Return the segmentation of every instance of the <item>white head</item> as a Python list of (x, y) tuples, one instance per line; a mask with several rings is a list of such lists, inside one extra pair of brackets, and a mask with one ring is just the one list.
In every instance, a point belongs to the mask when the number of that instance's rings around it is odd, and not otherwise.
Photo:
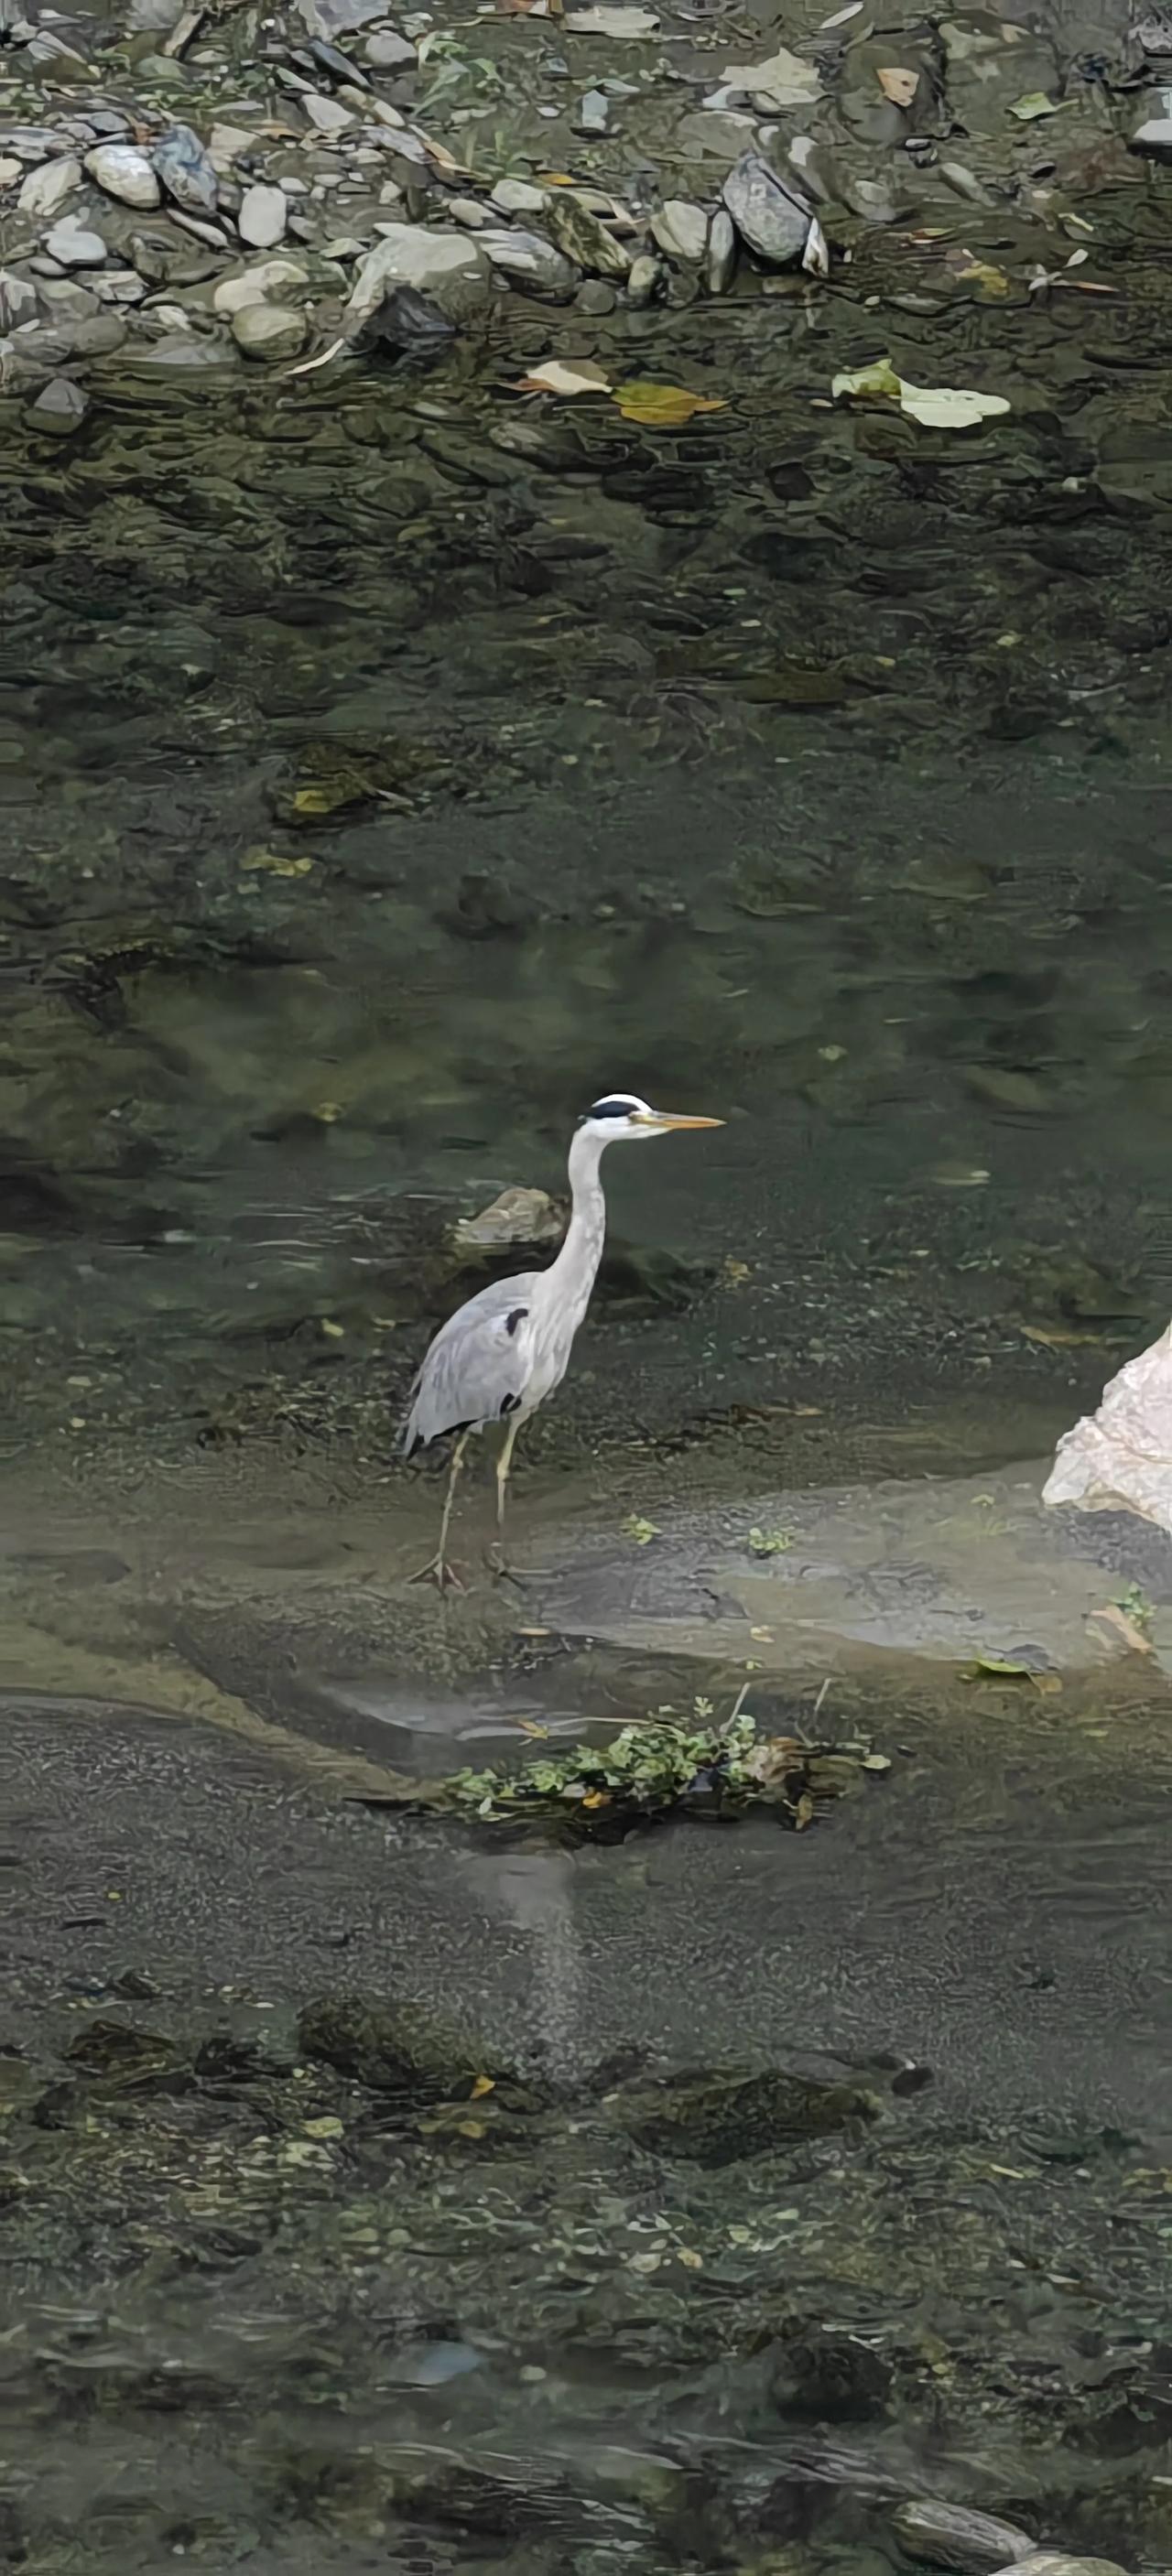
[(721, 1119), (657, 1111), (636, 1095), (620, 1092), (608, 1092), (601, 1095), (578, 1123), (578, 1132), (597, 1138), (602, 1144), (620, 1140), (640, 1141), (675, 1130), (713, 1129), (725, 1123)]

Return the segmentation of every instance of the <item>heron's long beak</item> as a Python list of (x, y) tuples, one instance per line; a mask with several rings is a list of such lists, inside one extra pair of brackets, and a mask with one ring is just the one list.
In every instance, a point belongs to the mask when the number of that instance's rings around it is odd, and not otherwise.
[(647, 1124), (658, 1129), (683, 1130), (712, 1129), (722, 1127), (725, 1122), (719, 1118), (650, 1111), (646, 1113), (637, 1113), (637, 1123)]

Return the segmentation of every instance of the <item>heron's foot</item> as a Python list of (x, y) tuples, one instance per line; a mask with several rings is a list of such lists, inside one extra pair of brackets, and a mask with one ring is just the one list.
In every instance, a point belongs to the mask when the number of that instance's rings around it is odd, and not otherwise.
[(464, 1592), (467, 1587), (453, 1564), (438, 1550), (434, 1557), (409, 1578), (410, 1584), (433, 1583), (441, 1594), (448, 1591)]

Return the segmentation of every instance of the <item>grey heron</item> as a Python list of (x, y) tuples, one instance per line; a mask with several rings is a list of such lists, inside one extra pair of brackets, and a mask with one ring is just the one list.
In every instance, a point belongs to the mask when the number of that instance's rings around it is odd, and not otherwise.
[(501, 1420), (508, 1425), (496, 1468), (498, 1532), (503, 1531), (506, 1491), (513, 1447), (520, 1424), (560, 1385), (591, 1295), (603, 1251), (606, 1211), (600, 1173), (602, 1153), (615, 1141), (640, 1142), (674, 1131), (718, 1128), (721, 1119), (657, 1111), (635, 1094), (610, 1093), (598, 1099), (578, 1123), (567, 1158), (573, 1208), (564, 1244), (548, 1269), (521, 1273), (488, 1284), (458, 1309), (433, 1337), (412, 1387), (402, 1446), (408, 1456), (445, 1435), (455, 1435), (436, 1554), (413, 1580), (434, 1580), (440, 1588), (460, 1585), (445, 1554), (456, 1483), (469, 1435)]

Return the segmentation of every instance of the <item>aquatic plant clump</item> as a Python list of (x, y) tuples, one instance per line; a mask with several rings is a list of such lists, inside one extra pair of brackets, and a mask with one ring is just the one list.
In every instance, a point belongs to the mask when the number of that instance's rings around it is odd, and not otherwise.
[(711, 1702), (697, 1700), (689, 1722), (668, 1709), (622, 1729), (606, 1746), (578, 1743), (562, 1753), (539, 1755), (515, 1770), (504, 1766), (461, 1771), (446, 1785), (453, 1800), (488, 1823), (543, 1813), (573, 1822), (583, 1830), (651, 1822), (673, 1811), (730, 1821), (753, 1805), (770, 1805), (790, 1829), (805, 1830), (830, 1800), (856, 1785), (862, 1771), (886, 1772), (890, 1759), (857, 1738), (845, 1744), (807, 1743), (791, 1736), (762, 1734), (751, 1714), (741, 1711), (723, 1723), (715, 1722)]

